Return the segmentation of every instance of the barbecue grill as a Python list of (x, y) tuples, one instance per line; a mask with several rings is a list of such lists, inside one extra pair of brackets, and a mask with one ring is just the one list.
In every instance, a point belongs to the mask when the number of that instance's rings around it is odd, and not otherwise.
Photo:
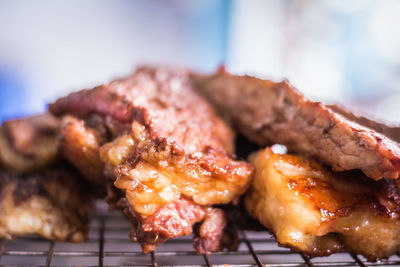
[(240, 232), (240, 245), (238, 251), (232, 252), (225, 251), (214, 253), (210, 255), (197, 255), (192, 245), (192, 237), (188, 236), (168, 241), (159, 247), (152, 253), (147, 255), (143, 254), (139, 244), (131, 242), (129, 238), (130, 224), (119, 211), (109, 212), (106, 203), (98, 201), (96, 205), (96, 209), (90, 225), (89, 238), (85, 243), (77, 244), (51, 242), (34, 236), (21, 238), (13, 241), (2, 240), (0, 252), (0, 266), (141, 266), (268, 266), (387, 266), (400, 265), (400, 256), (393, 256), (388, 260), (375, 263), (369, 263), (362, 257), (345, 253), (338, 253), (328, 257), (321, 257), (310, 259), (300, 253), (294, 253), (288, 249), (279, 247), (273, 237), (266, 232), (258, 232), (244, 231)]

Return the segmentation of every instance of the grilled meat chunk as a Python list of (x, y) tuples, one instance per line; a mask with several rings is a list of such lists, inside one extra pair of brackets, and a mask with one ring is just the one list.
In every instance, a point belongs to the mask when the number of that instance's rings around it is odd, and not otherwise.
[(35, 234), (51, 240), (62, 241), (83, 242), (87, 235), (89, 217), (91, 213), (93, 198), (92, 191), (77, 173), (61, 161), (61, 157), (57, 154), (60, 125), (59, 120), (48, 114), (3, 122), (0, 128), (0, 163), (3, 167), (0, 171), (0, 238), (12, 238), (24, 235)]
[[(194, 91), (190, 83), (187, 71), (162, 68), (141, 68), (131, 76), (88, 90), (81, 91), (60, 99), (50, 106), (50, 111), (57, 116), (68, 114), (84, 121), (72, 129), (70, 135), (75, 131), (87, 132), (81, 136), (87, 136), (95, 130), (99, 133), (93, 136), (102, 136), (98, 144), (100, 159), (105, 167), (103, 171), (108, 179), (114, 182), (115, 187), (119, 189), (121, 193), (112, 193), (108, 198), (112, 206), (122, 207), (133, 223), (132, 239), (140, 241), (145, 252), (150, 252), (163, 241), (184, 234), (189, 234), (193, 224), (202, 220), (205, 213), (204, 209), (214, 204), (225, 204), (236, 200), (247, 189), (253, 169), (250, 164), (232, 158), (234, 147), (233, 143), (234, 135), (232, 131), (216, 114), (211, 105)], [(79, 145), (74, 148), (66, 142), (63, 150), (70, 154), (79, 149)], [(68, 157), (79, 168), (79, 157)], [(97, 119), (97, 124), (101, 130), (95, 129), (92, 122), (94, 115)], [(173, 222), (174, 230), (170, 232), (169, 222)], [(167, 220), (162, 219), (159, 224), (156, 218), (170, 218), (175, 219)], [(161, 228), (169, 229), (160, 235)], [(191, 214), (183, 219), (182, 214)], [(153, 236), (159, 236), (158, 240), (153, 240)]]
[(364, 255), (368, 260), (373, 261), (380, 258), (386, 258), (397, 252), (400, 246), (400, 195), (396, 180), (390, 179), (383, 179), (376, 181), (367, 178), (359, 171), (343, 173), (334, 173), (327, 170), (319, 164), (304, 157), (286, 154), (276, 154), (267, 148), (256, 153), (251, 159), (256, 169), (253, 183), (245, 197), (245, 206), (249, 213), (256, 218), (270, 231), (275, 235), (277, 240), (281, 245), (290, 247), (296, 251), (301, 251), (312, 256), (324, 256), (345, 249), (352, 253)]
[(25, 174), (17, 174), (5, 171), (0, 171), (0, 237), (9, 239), (25, 235), (35, 234), (51, 240), (59, 241), (80, 242), (85, 241), (88, 230), (88, 223), (92, 208), (92, 198), (89, 189), (83, 185), (81, 180), (77, 174), (64, 168), (59, 168), (55, 169), (51, 168)]
[(277, 83), (248, 76), (237, 76), (231, 75), (222, 70), (212, 76), (192, 75), (192, 80), (196, 88), (218, 107), (221, 113), (236, 126), (239, 131), (248, 138), (260, 145), (271, 145), (277, 143), (286, 145), (289, 150), (310, 156), (330, 166), (336, 171), (360, 169), (369, 177), (377, 180), (383, 178), (398, 178), (400, 169), (400, 145), (384, 135), (386, 131), (378, 132), (370, 125), (378, 125), (364, 123), (360, 124), (317, 102), (313, 102), (305, 98), (291, 85), (286, 81)]
[(35, 170), (52, 163), (57, 159), (57, 148), (58, 142), (57, 137), (59, 133), (60, 123), (55, 117), (48, 113), (42, 115), (21, 119), (10, 120), (3, 123), (0, 128), (0, 160), (4, 167), (19, 172), (28, 172), (32, 170)]

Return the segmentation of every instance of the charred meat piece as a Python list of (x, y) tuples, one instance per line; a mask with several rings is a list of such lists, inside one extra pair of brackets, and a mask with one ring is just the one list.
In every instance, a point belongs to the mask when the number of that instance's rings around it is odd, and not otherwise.
[(0, 128), (0, 160), (4, 167), (19, 172), (27, 172), (38, 169), (56, 161), (57, 157), (58, 142), (57, 138), (59, 133), (60, 125), (60, 121), (50, 114), (48, 113), (42, 115), (21, 119), (10, 120), (3, 123)]
[(310, 156), (330, 166), (336, 171), (360, 169), (369, 177), (377, 180), (383, 178), (398, 178), (400, 169), (400, 145), (385, 135), (385, 131), (380, 132), (373, 130), (377, 124), (358, 123), (352, 118), (347, 118), (339, 113), (317, 102), (313, 102), (305, 98), (291, 85), (286, 81), (277, 83), (248, 76), (237, 76), (231, 75), (222, 70), (214, 75), (208, 76), (192, 75), (192, 81), (197, 89), (219, 108), (220, 112), (235, 125), (238, 130), (249, 139), (261, 145), (284, 144), (291, 151)]
[(256, 169), (254, 181), (245, 197), (245, 206), (249, 213), (256, 218), (273, 234), (281, 245), (289, 247), (296, 251), (301, 251), (312, 256), (325, 256), (345, 249), (352, 253), (361, 254), (371, 261), (382, 258), (387, 258), (397, 252), (400, 246), (400, 195), (396, 180), (390, 179), (383, 179), (376, 181), (367, 178), (359, 171), (336, 173), (327, 170), (317, 163), (304, 157), (286, 154), (276, 154), (267, 148), (251, 157)]
[(56, 169), (45, 169), (27, 174), (17, 174), (5, 171), (0, 171), (0, 237), (9, 239), (25, 235), (35, 234), (48, 239), (58, 241), (81, 242), (85, 240), (88, 232), (88, 223), (92, 208), (92, 198), (89, 189), (82, 184), (82, 180), (78, 178), (78, 174), (60, 167)]
[[(231, 158), (234, 151), (234, 135), (231, 129), (217, 116), (215, 111), (208, 102), (194, 91), (189, 80), (188, 72), (183, 70), (173, 70), (166, 68), (141, 68), (131, 76), (88, 90), (81, 91), (60, 99), (50, 106), (50, 111), (57, 116), (68, 114), (82, 120), (68, 135), (73, 136), (74, 131), (87, 132), (81, 136), (88, 136), (94, 131), (98, 132), (92, 136), (101, 136), (98, 143), (101, 162), (105, 165), (104, 173), (120, 192), (111, 193), (108, 198), (111, 205), (122, 208), (133, 223), (132, 239), (140, 241), (145, 252), (150, 252), (163, 241), (184, 234), (190, 234), (193, 224), (202, 220), (208, 207), (215, 204), (226, 204), (236, 200), (247, 189), (253, 169), (250, 164)], [(79, 145), (73, 148), (66, 141), (62, 149), (72, 156), (79, 149)], [(79, 157), (69, 157), (72, 163), (79, 167)], [(94, 117), (101, 118), (101, 122), (97, 121), (97, 130), (92, 121)], [(155, 241), (153, 236), (159, 236)]]

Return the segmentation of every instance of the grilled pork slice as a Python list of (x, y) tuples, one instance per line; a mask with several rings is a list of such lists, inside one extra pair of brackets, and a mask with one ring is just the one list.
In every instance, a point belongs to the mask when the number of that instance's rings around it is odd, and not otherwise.
[(57, 138), (59, 134), (60, 124), (59, 120), (50, 114), (46, 113), (41, 115), (27, 118), (10, 120), (3, 123), (0, 128), (0, 160), (5, 167), (21, 173), (22, 172), (28, 172), (42, 167), (52, 163), (57, 160), (57, 150), (58, 142)]
[(9, 239), (25, 235), (35, 234), (47, 239), (58, 241), (81, 242), (86, 239), (88, 230), (88, 223), (92, 208), (92, 199), (89, 188), (84, 186), (78, 174), (61, 167), (56, 168), (49, 168), (27, 174), (16, 174), (12, 172), (4, 171), (0, 171), (0, 192), (1, 196), (0, 203), (0, 237)]
[(302, 96), (295, 88), (286, 81), (277, 83), (248, 76), (237, 76), (231, 75), (222, 70), (211, 76), (192, 75), (192, 80), (197, 89), (216, 105), (224, 116), (233, 123), (240, 132), (251, 140), (263, 146), (277, 143), (286, 145), (289, 150), (310, 156), (330, 166), (336, 171), (360, 169), (369, 177), (377, 180), (383, 177), (390, 178), (398, 178), (400, 169), (400, 147), (398, 143), (385, 136), (385, 129), (381, 133), (373, 128), (378, 129), (379, 125), (372, 123), (364, 123), (350, 116), (346, 117), (320, 103), (311, 101)]
[[(81, 91), (60, 99), (50, 106), (50, 111), (57, 116), (68, 114), (76, 117), (77, 121), (73, 122), (63, 130), (64, 136), (63, 150), (69, 160), (80, 169), (86, 167), (81, 162), (99, 162), (106, 167), (102, 171), (120, 192), (116, 192), (111, 188), (108, 198), (110, 205), (123, 209), (133, 223), (132, 239), (141, 242), (144, 252), (149, 252), (165, 240), (190, 233), (192, 225), (203, 220), (207, 214), (206, 209), (215, 204), (225, 204), (236, 200), (248, 187), (252, 171), (251, 165), (245, 162), (235, 160), (232, 156), (234, 149), (233, 141), (234, 137), (233, 131), (217, 116), (215, 111), (207, 101), (196, 93), (190, 84), (188, 72), (163, 68), (141, 68), (131, 76), (88, 90)], [(82, 147), (89, 147), (91, 151), (99, 150), (99, 157)], [(94, 170), (92, 180), (99, 176)]]
[(253, 155), (252, 160), (256, 169), (254, 180), (245, 198), (245, 206), (249, 213), (256, 218), (273, 234), (281, 245), (289, 247), (296, 251), (301, 251), (312, 256), (325, 256), (345, 249), (352, 253), (364, 255), (368, 260), (373, 261), (379, 258), (386, 258), (397, 252), (400, 246), (400, 195), (395, 179), (383, 179), (376, 181), (366, 178), (361, 172), (333, 173), (324, 168), (319, 164), (304, 157), (286, 154), (276, 154), (267, 148)]

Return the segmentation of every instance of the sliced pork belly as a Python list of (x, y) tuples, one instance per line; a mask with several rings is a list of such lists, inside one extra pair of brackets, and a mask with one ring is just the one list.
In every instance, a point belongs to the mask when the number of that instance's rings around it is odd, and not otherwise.
[(379, 258), (386, 258), (398, 252), (400, 245), (400, 197), (397, 180), (383, 179), (376, 181), (367, 178), (360, 172), (334, 173), (326, 169), (316, 162), (301, 156), (285, 154), (275, 154), (269, 147), (252, 155), (252, 161), (256, 168), (255, 177), (251, 187), (245, 197), (245, 205), (248, 212), (257, 219), (273, 234), (281, 245), (289, 247), (296, 251), (301, 251), (312, 256), (325, 256), (338, 251), (347, 250), (352, 253), (364, 255), (368, 260), (373, 261)]

